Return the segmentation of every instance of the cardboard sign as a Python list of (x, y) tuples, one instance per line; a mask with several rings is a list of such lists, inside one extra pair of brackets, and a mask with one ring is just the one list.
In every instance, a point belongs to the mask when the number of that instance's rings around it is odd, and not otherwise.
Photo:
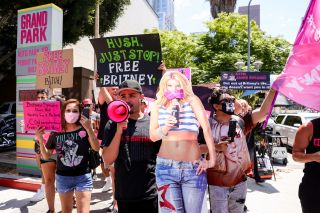
[(66, 49), (64, 50), (50, 51), (37, 54), (36, 61), (37, 61), (36, 66), (36, 89), (55, 88), (68, 88), (73, 87), (73, 49)]
[(191, 68), (170, 68), (172, 69), (167, 69), (167, 71), (178, 71), (185, 75), (187, 78), (187, 79), (191, 81)]
[(44, 102), (40, 101), (27, 101), (23, 103), (24, 116), (25, 130), (28, 131), (37, 129), (39, 127), (44, 127), (46, 131), (47, 130), (61, 131), (61, 121), (60, 102), (58, 101), (48, 101)]
[(287, 151), (286, 147), (273, 147), (272, 150), (271, 157), (279, 159), (282, 159), (287, 158)]
[(37, 91), (39, 90), (20, 90), (18, 91), (19, 95), (19, 101), (36, 101), (37, 99)]
[(222, 88), (223, 87), (228, 89), (259, 90), (269, 90), (270, 88), (270, 73), (266, 72), (221, 72), (221, 79), (220, 83)]
[(138, 81), (141, 86), (154, 86), (159, 84), (162, 74), (158, 69), (162, 59), (160, 39), (159, 34), (144, 34), (142, 35), (132, 35), (91, 39), (90, 41), (94, 48), (97, 60), (97, 67), (99, 78), (97, 81), (97, 86), (116, 86), (129, 79)]

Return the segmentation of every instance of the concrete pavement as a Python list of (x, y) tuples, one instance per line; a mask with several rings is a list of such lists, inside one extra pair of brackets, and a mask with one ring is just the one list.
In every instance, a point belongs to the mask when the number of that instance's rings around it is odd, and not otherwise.
[[(298, 198), (298, 188), (303, 174), (302, 170), (304, 165), (293, 161), (289, 153), (288, 160), (289, 162), (287, 166), (277, 165), (274, 166), (276, 174), (276, 180), (272, 179), (260, 184), (256, 184), (254, 180), (249, 178), (248, 183), (248, 190), (246, 204), (250, 213), (281, 213), (279, 212), (301, 213), (300, 202)], [(0, 212), (12, 213), (24, 212), (22, 213), (29, 212), (44, 212), (48, 211), (45, 199), (36, 203), (30, 202), (30, 198), (34, 195), (34, 192), (5, 188), (0, 186)], [(111, 205), (112, 199), (111, 189), (107, 192), (101, 193), (101, 189), (105, 183), (101, 179), (102, 174), (98, 174), (99, 179), (94, 182), (94, 188), (91, 203), (91, 212), (106, 212), (107, 207)], [(61, 211), (59, 196), (56, 193), (56, 200), (55, 204), (57, 213)], [(32, 179), (41, 180), (36, 178)], [(76, 212), (74, 208), (73, 212)], [(206, 203), (208, 204), (208, 199)]]

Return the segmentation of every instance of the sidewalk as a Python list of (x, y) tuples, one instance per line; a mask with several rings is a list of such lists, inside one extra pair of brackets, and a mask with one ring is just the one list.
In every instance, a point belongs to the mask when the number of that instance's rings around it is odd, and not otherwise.
[[(44, 199), (39, 202), (31, 202), (30, 199), (35, 193), (35, 192), (4, 187), (0, 186), (0, 212), (13, 213), (28, 213), (47, 212), (48, 208), (47, 206), (46, 199)], [(111, 189), (106, 192), (100, 192), (105, 183), (101, 178), (102, 178), (101, 170), (97, 168), (98, 178), (94, 183), (94, 189), (92, 193), (90, 212), (106, 212), (108, 207), (112, 204), (112, 193)], [(25, 179), (35, 182), (41, 183), (41, 178), (20, 176), (16, 174), (12, 168), (10, 169), (7, 164), (0, 163), (0, 178), (7, 178), (23, 180)], [(56, 192), (55, 203), (56, 212), (61, 212), (61, 208), (59, 196)], [(76, 212), (75, 208), (72, 212)]]
[[(300, 213), (301, 211), (300, 202), (298, 196), (298, 189), (303, 173), (303, 164), (298, 163), (293, 161), (291, 156), (289, 153), (288, 160), (289, 162), (287, 166), (275, 165), (276, 179), (268, 180), (264, 183), (256, 184), (254, 180), (250, 178), (248, 180), (248, 187), (246, 203), (249, 213), (268, 213), (272, 212), (276, 213), (281, 212)], [(30, 202), (30, 198), (36, 193), (34, 192), (1, 187), (0, 188), (0, 213), (4, 212), (9, 213), (26, 213), (33, 212), (38, 213), (48, 211), (45, 199), (36, 203)], [(90, 212), (106, 212), (107, 208), (111, 205), (112, 197), (111, 191), (100, 193), (101, 189), (105, 183), (101, 179), (102, 176), (100, 170), (97, 169), (98, 175), (98, 180), (94, 182), (94, 188), (91, 201)], [(55, 201), (56, 212), (61, 212), (60, 200), (58, 194), (56, 194), (56, 203)], [(13, 172), (5, 174), (0, 174), (1, 177), (16, 177)], [(28, 178), (40, 182), (40, 178), (34, 178), (26, 177)], [(2, 172), (3, 168), (0, 163), (0, 173)], [(206, 202), (209, 208), (208, 196)], [(72, 212), (76, 212), (75, 208)]]

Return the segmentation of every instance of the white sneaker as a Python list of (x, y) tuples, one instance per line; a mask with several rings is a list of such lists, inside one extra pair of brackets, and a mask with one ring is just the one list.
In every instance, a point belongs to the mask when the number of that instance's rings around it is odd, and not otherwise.
[(112, 185), (112, 181), (111, 177), (107, 177), (106, 180), (106, 182), (101, 191), (104, 192), (108, 191)]
[(45, 197), (45, 193), (43, 189), (41, 188), (39, 189), (38, 189), (37, 193), (29, 200), (33, 202), (38, 202), (44, 199)]

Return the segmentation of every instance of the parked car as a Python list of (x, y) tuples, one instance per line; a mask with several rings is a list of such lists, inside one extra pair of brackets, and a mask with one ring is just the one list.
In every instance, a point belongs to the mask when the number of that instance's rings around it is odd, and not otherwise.
[(16, 103), (14, 102), (7, 102), (3, 103), (0, 107), (0, 118), (4, 118), (9, 115), (15, 115), (16, 113)]
[(15, 122), (16, 124), (16, 119), (15, 115), (9, 115), (4, 118), (0, 119), (0, 150), (6, 149), (8, 148), (12, 148), (16, 146), (16, 127)]
[(288, 137), (288, 143), (289, 147), (292, 147), (296, 133), (296, 132), (300, 125), (304, 124), (316, 118), (320, 117), (320, 113), (311, 113), (301, 112), (303, 113), (289, 114), (280, 114), (276, 117), (274, 126), (273, 127), (273, 134), (277, 134), (279, 135)]
[(0, 150), (6, 149), (8, 148), (12, 148), (16, 146), (16, 103), (14, 102), (4, 102), (0, 107)]

